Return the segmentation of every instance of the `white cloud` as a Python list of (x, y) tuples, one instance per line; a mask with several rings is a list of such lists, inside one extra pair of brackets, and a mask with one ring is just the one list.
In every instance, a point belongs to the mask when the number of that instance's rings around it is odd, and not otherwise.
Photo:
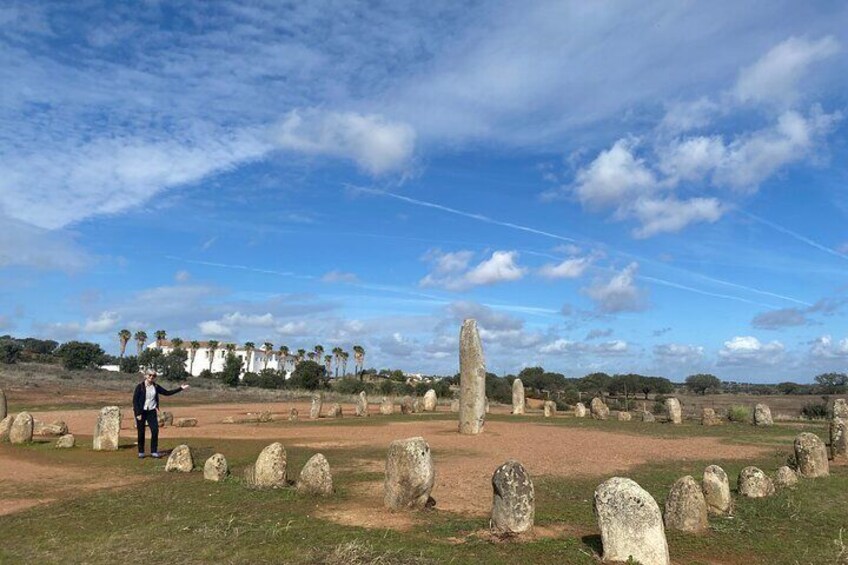
[(615, 357), (629, 354), (629, 345), (626, 341), (620, 340), (616, 340), (595, 344), (584, 342), (573, 341), (563, 338), (559, 338), (537, 348), (540, 354), (549, 355), (562, 355), (567, 354), (580, 356), (588, 354), (600, 357)]
[(638, 269), (638, 264), (634, 262), (608, 280), (596, 280), (594, 284), (581, 290), (595, 302), (595, 307), (600, 313), (609, 314), (632, 311), (638, 311), (645, 308), (644, 292), (635, 285), (635, 274)]
[(778, 341), (772, 341), (768, 343), (761, 342), (754, 336), (737, 336), (725, 342), (723, 348), (718, 352), (719, 360), (719, 365), (775, 365), (781, 361), (785, 350), (784, 345)]
[(578, 171), (574, 191), (581, 203), (590, 208), (614, 207), (623, 206), (630, 197), (654, 191), (658, 186), (654, 175), (645, 164), (644, 160), (636, 158), (633, 153), (634, 140), (619, 139), (610, 149), (603, 151), (586, 167)]
[(93, 258), (81, 248), (77, 244), (69, 234), (59, 231), (48, 231), (5, 216), (0, 212), (0, 223), (3, 227), (0, 231), (0, 267), (21, 266), (42, 269), (53, 269), (71, 272), (78, 272), (93, 262)]
[(188, 282), (191, 278), (191, 274), (186, 270), (180, 270), (175, 273), (174, 278), (176, 282), (181, 283)]
[(683, 344), (668, 343), (666, 344), (658, 344), (653, 349), (654, 356), (661, 362), (683, 365), (691, 365), (697, 363), (703, 358), (704, 350), (702, 346)]
[(290, 111), (276, 130), (276, 140), (280, 147), (308, 154), (323, 155), (353, 160), (364, 170), (375, 175), (402, 170), (410, 165), (415, 143), (415, 131), (407, 124), (389, 120), (382, 115), (324, 111), (312, 109)]
[(34, 327), (44, 336), (62, 341), (77, 339), (84, 334), (105, 334), (116, 330), (117, 325), (121, 318), (118, 313), (111, 311), (104, 311), (95, 318), (87, 318), (84, 323), (72, 322), (59, 322), (43, 324), (34, 324)]
[(433, 265), (433, 271), (425, 276), (419, 284), (425, 287), (438, 287), (456, 291), (466, 290), (475, 286), (489, 285), (498, 283), (515, 281), (521, 279), (527, 271), (516, 263), (519, 254), (515, 251), (496, 251), (492, 253), (491, 257), (482, 261), (474, 267), (469, 268), (469, 264), (473, 254), (467, 250), (454, 253), (443, 253), (438, 250), (431, 250), (422, 258)]
[(821, 360), (848, 358), (848, 338), (836, 341), (829, 335), (823, 335), (811, 342), (810, 355), (815, 358)]
[(740, 71), (733, 93), (742, 102), (760, 102), (767, 101), (790, 102), (797, 96), (796, 85), (804, 76), (812, 64), (831, 57), (839, 52), (839, 44), (833, 36), (826, 36), (816, 41), (795, 37), (791, 37), (775, 46), (756, 62), (752, 65)]
[(350, 273), (334, 270), (324, 274), (321, 278), (322, 282), (333, 283), (356, 283), (359, 279), (354, 273)]
[(547, 264), (539, 269), (539, 273), (542, 277), (550, 279), (565, 279), (580, 278), (593, 260), (589, 257), (581, 257), (579, 258), (569, 258), (557, 264)]
[(104, 333), (114, 330), (121, 317), (116, 312), (104, 311), (96, 318), (92, 319), (88, 318), (82, 328), (85, 333)]
[(202, 335), (213, 337), (229, 337), (233, 335), (233, 330), (218, 320), (202, 321), (198, 325), (198, 329)]
[(715, 115), (720, 109), (718, 104), (706, 97), (702, 97), (694, 101), (688, 102), (679, 102), (669, 105), (658, 129), (665, 134), (672, 135), (700, 128), (709, 125)]
[(724, 211), (719, 201), (715, 198), (693, 198), (686, 200), (679, 200), (673, 197), (661, 199), (653, 199), (647, 198), (637, 200), (632, 209), (632, 215), (640, 221), (641, 226), (633, 230), (634, 236), (638, 238), (647, 238), (662, 233), (675, 233), (692, 224), (704, 222), (713, 223), (720, 219)]
[(309, 330), (308, 325), (303, 321), (289, 321), (276, 326), (275, 331), (282, 336), (302, 336), (307, 334)]

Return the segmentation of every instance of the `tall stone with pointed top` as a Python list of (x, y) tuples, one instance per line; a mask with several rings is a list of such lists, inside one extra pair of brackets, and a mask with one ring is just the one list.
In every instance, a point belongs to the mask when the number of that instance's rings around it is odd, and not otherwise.
[(512, 406), (513, 404), (512, 413), (514, 415), (525, 415), (525, 392), (522, 380), (517, 378), (513, 381), (512, 390)]
[(101, 409), (96, 422), (93, 440), (93, 450), (98, 451), (111, 451), (118, 450), (119, 445), (121, 422), (121, 409), (117, 406), (108, 406)]
[(833, 409), (833, 417), (837, 417), (844, 420), (848, 420), (848, 400), (841, 398), (834, 400)]
[(467, 319), (463, 322), (460, 334), (460, 385), (459, 430), (461, 434), (475, 435), (483, 432), (485, 419), (485, 386), (486, 372), (484, 355), (476, 320), (472, 319)]
[(535, 492), (533, 483), (522, 464), (514, 460), (510, 460), (497, 468), (492, 477), (493, 495), (493, 504), (490, 525), (491, 530), (497, 534), (521, 534), (533, 529), (535, 513)]
[(835, 417), (831, 420), (830, 427), (830, 434), (831, 456), (833, 460), (848, 458), (848, 433), (846, 433), (846, 421), (839, 417)]
[(829, 466), (825, 444), (817, 435), (807, 432), (803, 432), (797, 436), (794, 442), (794, 448), (798, 474), (804, 478), (815, 478), (829, 475)]
[(359, 417), (369, 417), (368, 406), (368, 401), (367, 396), (365, 391), (361, 391), (357, 398), (355, 409), (355, 415)]
[(321, 413), (323, 405), (323, 392), (318, 392), (312, 396), (310, 412), (310, 419), (316, 419), (320, 418)]
[(655, 565), (670, 565), (670, 559), (661, 512), (654, 498), (634, 481), (628, 478), (614, 477), (599, 485), (594, 494), (594, 513), (597, 519), (601, 533), (604, 562), (626, 562), (630, 559), (639, 563)]
[(5, 393), (1, 388), (0, 391), (0, 420), (3, 420), (7, 415), (7, 401)]

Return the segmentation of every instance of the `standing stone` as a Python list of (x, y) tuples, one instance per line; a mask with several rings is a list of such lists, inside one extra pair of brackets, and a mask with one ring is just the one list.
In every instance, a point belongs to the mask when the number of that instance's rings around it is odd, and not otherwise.
[(600, 528), (603, 548), (603, 561), (626, 562), (630, 559), (639, 563), (654, 565), (670, 565), (668, 548), (659, 507), (651, 495), (630, 478), (613, 477), (603, 483), (595, 490), (593, 510)]
[(6, 415), (0, 422), (0, 443), (9, 442), (9, 438), (10, 430), (14, 421), (15, 417), (12, 415)]
[(192, 454), (188, 445), (182, 444), (173, 449), (168, 458), (165, 469), (168, 473), (173, 471), (187, 473), (192, 471), (194, 464)]
[(284, 447), (280, 442), (276, 442), (264, 448), (258, 457), (254, 465), (253, 480), (253, 485), (262, 488), (275, 488), (285, 486), (286, 482), (287, 455)]
[(489, 414), (490, 412), (490, 405), (488, 397), (485, 397), (484, 405), (485, 409), (485, 414)]
[(176, 427), (184, 428), (189, 427), (196, 427), (199, 421), (195, 418), (179, 418), (172, 424)]
[(756, 467), (750, 466), (743, 469), (740, 473), (737, 484), (737, 489), (740, 496), (751, 498), (761, 498), (773, 495), (775, 491), (773, 482), (763, 471)]
[(333, 493), (333, 484), (331, 472), (329, 464), (323, 454), (318, 453), (312, 456), (304, 466), (299, 476), (297, 483), (297, 491), (305, 494), (322, 495), (328, 495)]
[(476, 320), (467, 318), (463, 323), (460, 333), (460, 390), (459, 413), (459, 433), (473, 435), (483, 433), (485, 419), (485, 382), (486, 372), (484, 355)]
[(513, 381), (512, 388), (512, 415), (525, 415), (525, 392), (523, 382), (517, 378)]
[(574, 416), (578, 418), (584, 418), (587, 414), (587, 410), (584, 404), (579, 401), (575, 406), (574, 412)]
[(666, 414), (669, 422), (673, 424), (682, 424), (682, 409), (679, 400), (675, 398), (667, 398), (665, 401)]
[(606, 420), (609, 415), (609, 409), (600, 397), (596, 397), (591, 400), (590, 407), (592, 418), (598, 420)]
[(358, 417), (369, 417), (368, 404), (368, 400), (365, 391), (361, 391), (357, 397), (355, 408), (355, 415)]
[(61, 420), (57, 420), (50, 424), (34, 419), (33, 434), (37, 436), (53, 436), (58, 437), (68, 433), (68, 428), (66, 423)]
[(450, 409), (452, 413), (458, 413), (459, 411), (459, 399), (457, 398), (453, 398), (451, 402)]
[(207, 459), (205, 463), (203, 472), (205, 480), (219, 482), (225, 479), (229, 473), (228, 463), (224, 455), (219, 453), (216, 453)]
[(158, 418), (158, 422), (160, 427), (164, 427), (168, 425), (174, 425), (174, 420), (173, 413), (168, 411), (160, 411)]
[(549, 400), (544, 402), (543, 408), (544, 412), (544, 418), (548, 418), (556, 416), (557, 412), (557, 407), (555, 402)]
[(298, 420), (299, 416), (298, 410), (295, 408), (291, 408), (289, 414), (288, 420), (294, 422)]
[(402, 397), (401, 404), (401, 414), (410, 414), (414, 413), (414, 404), (412, 399), (409, 395), (405, 395), (407, 396)]
[(702, 409), (701, 423), (705, 426), (712, 426), (721, 425), (722, 421), (713, 408), (709, 408), (706, 407)]
[(834, 400), (833, 409), (833, 417), (837, 417), (844, 420), (848, 420), (848, 400), (840, 398)]
[(650, 423), (655, 422), (655, 417), (653, 413), (649, 411), (646, 410), (641, 412), (641, 418), (642, 422), (648, 422)]
[(328, 411), (328, 418), (341, 418), (343, 415), (342, 406), (338, 403), (333, 403), (330, 407)]
[(815, 478), (829, 475), (829, 466), (825, 444), (817, 435), (807, 432), (798, 435), (794, 442), (794, 448), (798, 474), (804, 478)]
[(93, 450), (98, 451), (113, 451), (118, 449), (119, 445), (121, 421), (121, 409), (117, 406), (108, 406), (101, 409), (95, 427), (93, 439)]
[(9, 433), (9, 441), (13, 444), (23, 444), (32, 442), (34, 426), (34, 418), (27, 412), (22, 412), (16, 416), (11, 426)]
[(1, 388), (0, 390), (0, 420), (5, 419), (8, 414), (7, 411), (7, 401), (5, 393)]
[(423, 401), (423, 410), (426, 412), (435, 412), (437, 405), (437, 395), (435, 390), (431, 388), (425, 393)]
[(312, 397), (310, 412), (310, 419), (316, 419), (320, 418), (321, 413), (323, 405), (323, 393), (319, 392), (320, 393), (315, 393)]
[(708, 528), (707, 506), (701, 486), (692, 476), (687, 475), (676, 481), (668, 495), (665, 504), (665, 512), (664, 519), (666, 528), (687, 532), (696, 533), (704, 531)]
[(490, 529), (496, 534), (520, 534), (530, 531), (534, 525), (535, 507), (535, 492), (533, 483), (523, 466), (518, 461), (510, 460), (496, 469), (492, 477), (493, 501)]
[(786, 488), (794, 487), (798, 482), (798, 476), (795, 470), (787, 466), (781, 466), (776, 472), (774, 482), (775, 487)]
[(394, 404), (389, 398), (384, 396), (382, 399), (380, 406), (380, 414), (385, 415), (392, 415), (394, 411)]
[(753, 417), (753, 422), (755, 426), (769, 426), (773, 425), (772, 415), (770, 409), (766, 404), (759, 403), (755, 405)]
[(846, 421), (838, 417), (834, 417), (830, 423), (830, 438), (831, 458), (835, 460), (848, 457), (848, 434), (846, 434)]
[(386, 461), (384, 491), (384, 504), (390, 510), (413, 509), (422, 509), (435, 503), (430, 496), (435, 480), (435, 471), (429, 446), (423, 438), (415, 437), (402, 440), (395, 440), (390, 444)]
[(622, 411), (618, 411), (617, 416), (618, 421), (631, 421), (633, 416), (629, 413), (631, 412)]
[(75, 438), (73, 434), (66, 434), (58, 438), (54, 446), (56, 448), (73, 448), (75, 445)]
[(710, 465), (704, 469), (702, 488), (705, 501), (707, 506), (708, 514), (717, 516), (729, 514), (732, 509), (732, 501), (729, 484), (729, 480), (727, 474), (720, 466), (714, 465)]

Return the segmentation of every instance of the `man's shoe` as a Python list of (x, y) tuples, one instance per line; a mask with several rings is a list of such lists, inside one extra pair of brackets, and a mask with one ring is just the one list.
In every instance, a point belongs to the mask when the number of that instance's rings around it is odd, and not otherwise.
[(156, 458), (160, 458), (160, 454), (157, 452), (153, 452), (152, 454), (151, 452), (151, 457)]
[(139, 453), (138, 456), (139, 459), (143, 459), (145, 458), (145, 454), (143, 453)]

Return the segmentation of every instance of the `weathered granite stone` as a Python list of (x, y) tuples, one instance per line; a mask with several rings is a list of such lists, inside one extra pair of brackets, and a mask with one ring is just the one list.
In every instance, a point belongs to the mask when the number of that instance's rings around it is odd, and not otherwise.
[(554, 401), (549, 400), (544, 402), (543, 408), (544, 412), (544, 417), (548, 418), (556, 416), (557, 412), (557, 407)]
[(195, 418), (179, 418), (174, 421), (174, 427), (186, 428), (189, 427), (196, 427), (199, 421)]
[(524, 415), (526, 406), (525, 401), (525, 392), (522, 380), (517, 378), (513, 381), (512, 388), (512, 415)]
[(709, 515), (725, 515), (730, 513), (732, 509), (733, 500), (731, 496), (728, 476), (724, 470), (719, 466), (715, 465), (710, 465), (704, 469), (702, 488)]
[(751, 498), (761, 498), (773, 495), (775, 491), (773, 482), (763, 471), (756, 467), (750, 466), (743, 469), (740, 473), (737, 484), (737, 489), (740, 496)]
[(770, 409), (766, 404), (758, 403), (755, 407), (753, 415), (753, 422), (755, 426), (769, 426), (773, 425), (772, 415)]
[(421, 398), (417, 397), (416, 396), (413, 400), (413, 413), (419, 413), (423, 412), (423, 403)]
[(708, 528), (707, 506), (701, 486), (693, 477), (687, 475), (677, 480), (672, 487), (665, 502), (664, 524), (666, 528), (693, 533), (703, 532)]
[(298, 410), (295, 408), (291, 408), (289, 412), (288, 420), (294, 422), (294, 421), (298, 421), (299, 415)]
[(225, 479), (229, 474), (229, 470), (228, 463), (224, 455), (220, 453), (216, 453), (207, 459), (205, 463), (203, 472), (205, 480), (219, 482)]
[(642, 422), (646, 422), (650, 423), (655, 422), (656, 419), (653, 413), (649, 411), (646, 410), (641, 412), (641, 418)]
[(831, 420), (829, 429), (830, 435), (830, 446), (831, 458), (835, 460), (848, 457), (848, 434), (846, 434), (846, 421), (839, 417), (835, 417)]
[(704, 407), (702, 410), (701, 423), (705, 426), (716, 426), (722, 424), (722, 419), (718, 416), (713, 408)]
[(357, 397), (355, 408), (355, 415), (358, 417), (369, 417), (368, 404), (368, 400), (365, 391), (361, 391)]
[(535, 492), (533, 483), (524, 467), (517, 461), (509, 460), (495, 470), (492, 478), (493, 500), (490, 528), (496, 535), (526, 533), (533, 528), (535, 513)]
[(319, 392), (313, 395), (312, 398), (310, 412), (310, 419), (316, 419), (320, 418), (321, 413), (323, 405), (323, 393)]
[(794, 470), (788, 466), (782, 466), (776, 471), (774, 481), (774, 486), (781, 488), (790, 488), (795, 486), (798, 482), (798, 476), (795, 470)]
[(10, 430), (15, 418), (15, 415), (7, 414), (0, 422), (0, 443), (9, 442), (9, 438)]
[(382, 399), (380, 406), (380, 414), (385, 415), (390, 415), (394, 413), (394, 404), (389, 398), (384, 396)]
[(485, 397), (484, 402), (484, 408), (485, 414), (489, 414), (490, 412), (490, 405), (488, 397)]
[(338, 403), (333, 403), (330, 407), (328, 411), (328, 418), (341, 418), (343, 415), (342, 406)]
[(191, 451), (188, 445), (182, 444), (173, 449), (168, 458), (165, 469), (168, 472), (180, 472), (187, 473), (192, 471), (194, 465)]
[(600, 420), (606, 420), (609, 415), (609, 409), (600, 397), (596, 397), (591, 400), (590, 407), (591, 414), (593, 419)]
[(587, 415), (587, 411), (586, 407), (582, 402), (578, 402), (575, 406), (574, 411), (574, 416), (578, 418), (585, 418)]
[(121, 417), (121, 409), (117, 406), (108, 406), (102, 408), (99, 413), (94, 432), (93, 441), (93, 450), (98, 451), (113, 451), (118, 449), (120, 439)]
[(401, 398), (401, 414), (410, 414), (414, 413), (414, 403), (412, 397), (408, 395)]
[(460, 404), (458, 398), (454, 398), (451, 402), (450, 407), (450, 411), (453, 413), (458, 413)]
[(632, 416), (630, 412), (622, 411), (618, 411), (617, 413), (617, 417), (618, 421), (631, 421), (632, 417)]
[(423, 403), (423, 411), (428, 412), (435, 412), (437, 405), (437, 395), (435, 390), (431, 388), (424, 394)]
[(173, 413), (168, 411), (160, 411), (158, 417), (158, 422), (160, 427), (164, 427), (169, 426), (174, 424), (174, 420)]
[(794, 442), (794, 448), (798, 474), (803, 478), (815, 478), (829, 475), (829, 466), (825, 444), (816, 434), (805, 432), (798, 435)]
[(682, 410), (680, 402), (677, 398), (667, 398), (665, 401), (666, 415), (669, 422), (673, 424), (682, 424)]
[(257, 487), (264, 488), (275, 488), (285, 486), (286, 482), (287, 456), (284, 446), (279, 442), (275, 442), (264, 448), (256, 460), (254, 467), (253, 480), (252, 484)]
[(24, 444), (32, 442), (34, 426), (34, 418), (27, 412), (20, 412), (15, 418), (11, 426), (9, 433), (9, 440), (11, 444)]
[(833, 413), (833, 417), (837, 417), (844, 420), (848, 420), (848, 400), (841, 398), (834, 400), (832, 411)]
[(56, 448), (73, 448), (75, 445), (75, 438), (73, 434), (65, 434), (58, 438), (54, 446)]
[(384, 489), (384, 505), (391, 510), (412, 509), (422, 509), (435, 503), (430, 496), (435, 480), (435, 471), (429, 446), (423, 438), (417, 437), (393, 441), (389, 447), (386, 463)]
[(8, 415), (7, 408), (7, 401), (5, 393), (3, 389), (0, 389), (0, 420), (3, 420)]
[(34, 420), (33, 434), (37, 436), (50, 437), (58, 437), (68, 433), (68, 428), (66, 423), (61, 420), (57, 420), (49, 424), (39, 420)]
[(323, 454), (318, 453), (312, 456), (304, 466), (299, 476), (297, 483), (297, 491), (305, 494), (322, 495), (328, 495), (333, 493), (333, 485), (332, 476), (329, 464)]
[(603, 561), (608, 562), (628, 562), (629, 559), (647, 565), (670, 565), (670, 560), (662, 516), (658, 505), (651, 495), (629, 478), (614, 477), (599, 485), (594, 494), (594, 511), (601, 533), (603, 549)]
[(468, 319), (463, 322), (460, 334), (460, 391), (459, 414), (459, 433), (464, 434), (475, 435), (483, 432), (485, 420), (485, 380), (486, 372), (484, 355), (476, 320)]

